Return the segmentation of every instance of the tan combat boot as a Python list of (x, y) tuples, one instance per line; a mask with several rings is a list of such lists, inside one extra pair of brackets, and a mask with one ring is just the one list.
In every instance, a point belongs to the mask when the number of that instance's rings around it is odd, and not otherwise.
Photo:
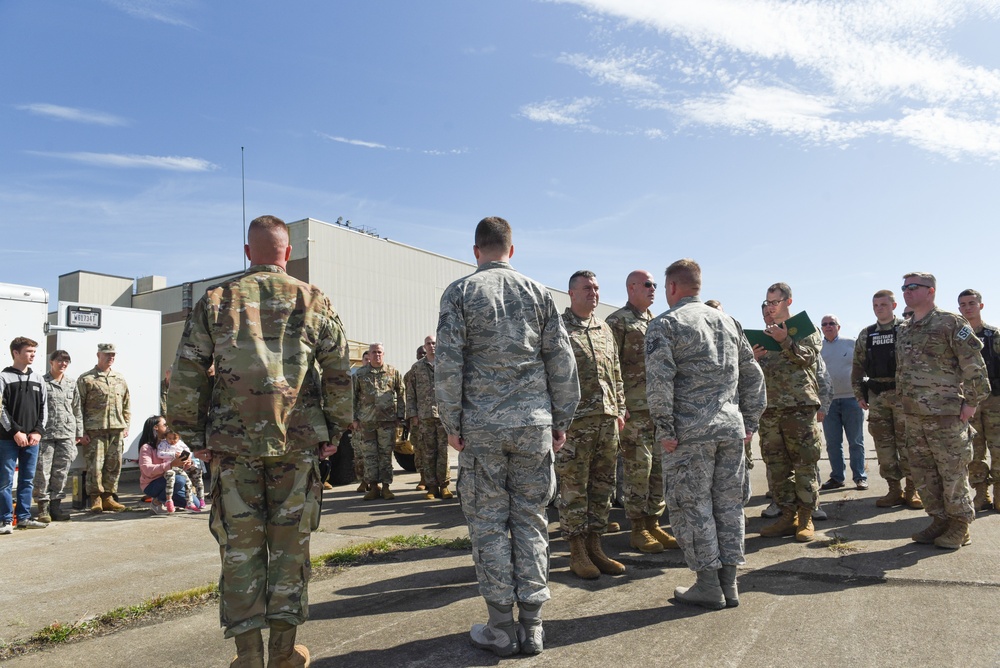
[(419, 482), (416, 486), (416, 490), (420, 491), (424, 491), (428, 489), (424, 474), (421, 473)]
[(998, 512), (1000, 512), (1000, 483), (995, 483), (993, 491), (993, 509)]
[(100, 495), (94, 495), (90, 497), (91, 503), (90, 512), (98, 513), (103, 512), (104, 508), (103, 507), (102, 499)]
[(49, 500), (45, 499), (42, 499), (37, 502), (36, 520), (43, 523), (47, 524), (51, 522), (52, 518), (49, 512)]
[(367, 500), (374, 500), (380, 498), (381, 494), (381, 491), (378, 483), (369, 483), (367, 492), (362, 499)]
[(795, 539), (799, 542), (811, 542), (814, 538), (814, 528), (812, 518), (812, 509), (805, 507), (799, 507), (797, 513)]
[(612, 575), (619, 575), (625, 572), (625, 566), (619, 562), (609, 558), (603, 551), (601, 540), (601, 535), (595, 532), (590, 532), (587, 536), (585, 541), (586, 551), (592, 562), (598, 569), (602, 573)]
[(905, 502), (901, 486), (900, 481), (896, 480), (887, 480), (888, 486), (888, 491), (886, 495), (876, 500), (875, 505), (880, 508), (888, 508), (903, 505)]
[(632, 525), (629, 544), (633, 548), (645, 553), (650, 554), (662, 552), (664, 548), (648, 531), (646, 527), (646, 517), (632, 519)]
[(796, 513), (795, 508), (791, 506), (781, 508), (781, 517), (775, 522), (762, 528), (760, 532), (760, 536), (767, 537), (788, 536), (796, 534)]
[(255, 629), (235, 636), (235, 641), (237, 650), (237, 654), (231, 662), (230, 668), (264, 668), (264, 660), (262, 635), (260, 629)]
[(973, 502), (974, 510), (978, 512), (979, 511), (989, 510), (991, 507), (993, 502), (990, 496), (989, 490), (989, 486), (987, 482), (983, 482), (972, 486), (975, 491), (975, 496)]
[(395, 495), (390, 491), (389, 487), (389, 483), (383, 483), (382, 488), (381, 495), (384, 500), (391, 500), (395, 498)]
[(588, 555), (585, 543), (585, 537), (581, 535), (569, 537), (570, 555), (570, 569), (574, 574), (583, 579), (597, 579), (600, 575), (600, 570), (593, 563)]
[(911, 536), (911, 539), (915, 542), (923, 544), (933, 544), (936, 539), (945, 533), (948, 527), (948, 519), (936, 516), (932, 518), (932, 523), (923, 530)]
[(965, 520), (950, 518), (944, 533), (934, 540), (934, 544), (941, 548), (956, 550), (963, 546), (971, 543), (969, 528), (969, 523)]
[(659, 525), (657, 516), (646, 516), (646, 527), (650, 535), (666, 549), (680, 549), (675, 537), (662, 529)]
[(303, 645), (295, 644), (297, 627), (288, 623), (276, 621), (270, 623), (270, 631), (268, 645), (268, 655), (267, 668), (308, 668), (311, 662), (308, 649)]
[(125, 510), (125, 506), (115, 501), (113, 496), (110, 492), (106, 492), (101, 495), (102, 510), (107, 511), (112, 511), (117, 512)]
[(425, 499), (432, 500), (438, 498), (439, 491), (437, 487), (433, 485), (431, 485), (426, 487)]
[(356, 488), (356, 492), (367, 492), (369, 489), (369, 484), (363, 481), (361, 481), (357, 489)]
[(454, 494), (450, 491), (449, 486), (447, 484), (440, 486), (440, 498), (443, 500), (448, 500), (454, 498)]
[(924, 506), (918, 492), (912, 479), (907, 479), (904, 491), (903, 492), (903, 498), (906, 505), (913, 509), (923, 509)]

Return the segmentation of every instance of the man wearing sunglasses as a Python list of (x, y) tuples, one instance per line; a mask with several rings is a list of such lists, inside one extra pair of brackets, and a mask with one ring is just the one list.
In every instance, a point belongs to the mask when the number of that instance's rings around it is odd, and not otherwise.
[[(905, 447), (905, 427), (895, 382), (896, 358), (896, 342), (899, 328), (904, 319), (894, 316), (896, 303), (893, 291), (880, 289), (873, 295), (872, 304), (877, 321), (860, 332), (855, 344), (851, 375), (851, 382), (855, 397), (862, 409), (868, 410), (868, 429), (874, 441), (881, 477), (887, 481), (888, 493), (874, 502), (878, 508), (889, 508), (904, 505), (920, 510), (923, 505), (911, 474)], [(905, 477), (905, 489), (902, 482)]]
[[(1000, 512), (1000, 329), (982, 322), (981, 312), (984, 306), (981, 293), (975, 290), (968, 289), (961, 292), (958, 299), (960, 311), (984, 345), (982, 352), (991, 386), (991, 393), (979, 406), (970, 423), (976, 431), (973, 448), (973, 459), (969, 466), (969, 481), (976, 493), (973, 503), (976, 511), (992, 508)], [(992, 480), (994, 497), (990, 499), (989, 484)], [(987, 466), (987, 451), (990, 456), (992, 466)]]
[(935, 306), (936, 278), (930, 273), (914, 272), (904, 276), (902, 289), (906, 303), (915, 310), (912, 319), (900, 328), (897, 346), (896, 384), (905, 418), (906, 442), (910, 467), (926, 511), (933, 521), (928, 527), (911, 537), (916, 542), (955, 550), (970, 543), (969, 526), (975, 516), (968, 481), (968, 466), (973, 456), (969, 420), (975, 415), (977, 407), (990, 391), (986, 367), (981, 353), (982, 343), (964, 318), (941, 310)]
[(760, 346), (754, 346), (755, 355), (764, 373), (767, 395), (767, 408), (760, 419), (760, 436), (762, 453), (774, 484), (773, 495), (782, 513), (779, 519), (761, 530), (761, 535), (767, 537), (794, 535), (799, 542), (808, 542), (814, 539), (812, 513), (819, 506), (818, 461), (822, 450), (816, 413), (821, 408), (817, 361), (820, 356), (821, 336), (815, 332), (796, 341), (786, 328), (785, 321), (790, 318), (789, 308), (792, 303), (792, 292), (787, 283), (776, 283), (769, 287), (762, 307), (772, 321), (764, 330), (782, 349), (777, 352), (767, 352)]

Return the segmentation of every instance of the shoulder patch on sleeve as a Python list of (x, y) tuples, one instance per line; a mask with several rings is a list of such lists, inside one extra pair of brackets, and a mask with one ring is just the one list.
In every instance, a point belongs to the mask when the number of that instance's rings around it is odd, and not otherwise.
[(973, 334), (971, 327), (967, 325), (965, 325), (956, 333), (956, 337), (960, 340), (964, 341), (970, 338)]
[(647, 356), (651, 354), (658, 348), (659, 342), (658, 338), (647, 337), (645, 343), (646, 354)]

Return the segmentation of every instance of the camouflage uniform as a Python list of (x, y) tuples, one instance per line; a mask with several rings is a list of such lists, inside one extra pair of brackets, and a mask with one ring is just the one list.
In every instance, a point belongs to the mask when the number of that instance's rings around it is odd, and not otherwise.
[[(419, 428), (413, 428), (410, 424), (410, 416), (407, 411), (405, 428), (408, 433), (408, 439), (414, 450), (414, 463), (416, 468), (416, 472), (421, 475), (421, 482), (427, 484), (424, 468), (425, 453)], [(414, 368), (422, 359), (416, 362), (403, 376), (404, 392), (407, 405), (416, 391), (414, 384)]]
[(446, 486), (450, 484), (450, 473), (448, 463), (448, 452), (447, 435), (439, 417), (434, 385), (435, 367), (424, 357), (411, 367), (413, 391), (406, 394), (406, 415), (408, 420), (414, 417), (418, 418), (417, 430), (423, 445), (423, 469), (426, 483), (429, 487)]
[[(316, 288), (291, 277), (276, 265), (254, 265), (242, 276), (209, 288), (188, 317), (177, 353), (168, 396), (171, 423), (193, 451), (208, 448), (213, 454), (210, 527), (221, 548), (222, 568), (220, 579), (220, 619), (228, 638), (278, 622), (300, 625), (308, 616), (309, 536), (319, 523), (322, 489), (316, 449), (320, 443), (335, 442), (351, 421), (351, 404), (348, 345), (344, 330), (328, 299)], [(213, 379), (207, 373), (214, 359), (217, 372)]]
[(548, 576), (548, 536), (545, 506), (553, 496), (552, 431), (568, 429), (580, 397), (576, 363), (563, 325), (548, 289), (514, 271), (507, 262), (486, 262), (472, 275), (451, 284), (443, 294), (436, 339), (435, 388), (440, 418), (448, 435), (462, 436), (465, 446), (459, 456), (460, 475), (458, 484), (463, 512), (467, 519), (481, 595), (493, 606), (515, 603), (540, 604), (549, 599)]
[(817, 331), (796, 342), (790, 334), (781, 344), (781, 352), (770, 351), (758, 361), (764, 373), (767, 395), (767, 407), (760, 419), (760, 439), (762, 454), (774, 486), (773, 493), (776, 503), (784, 509), (796, 507), (814, 509), (819, 505), (818, 463), (822, 447), (816, 415), (821, 403), (819, 391), (817, 358), (820, 358), (821, 337)]
[(879, 466), (880, 475), (884, 480), (898, 482), (911, 476), (906, 451), (905, 424), (894, 377), (884, 376), (870, 378), (865, 382), (868, 372), (868, 337), (875, 336), (880, 345), (888, 345), (893, 332), (904, 320), (898, 317), (884, 325), (876, 323), (876, 330), (870, 333), (868, 328), (861, 331), (856, 340), (851, 380), (856, 400), (868, 402), (868, 429), (873, 439)]
[(40, 443), (32, 496), (36, 500), (62, 500), (65, 496), (64, 490), (69, 471), (77, 453), (76, 442), (83, 434), (83, 419), (76, 379), (66, 375), (59, 381), (54, 380), (50, 372), (43, 377), (47, 388), (47, 409), (48, 419), (45, 425), (45, 432)]
[(353, 403), (354, 419), (359, 423), (364, 461), (364, 478), (367, 483), (379, 483), (390, 484), (393, 479), (393, 452), (396, 436), (396, 427), (405, 418), (405, 392), (402, 377), (398, 370), (386, 363), (377, 368), (370, 366), (362, 368), (353, 376), (354, 399)]
[(91, 439), (89, 444), (83, 447), (87, 473), (86, 480), (86, 491), (89, 496), (117, 493), (124, 445), (123, 434), (130, 424), (130, 397), (127, 384), (123, 376), (111, 369), (102, 373), (96, 367), (78, 377), (77, 384), (83, 418), (84, 431)]
[(162, 378), (160, 384), (159, 404), (160, 416), (167, 416), (167, 397), (169, 388), (169, 384), (166, 378)]
[(615, 475), (615, 467), (618, 450), (618, 418), (624, 418), (625, 399), (617, 347), (610, 327), (595, 315), (584, 321), (567, 308), (562, 317), (576, 359), (581, 398), (567, 435), (566, 444), (556, 455), (555, 467), (559, 477), (559, 494), (557, 502), (562, 532), (567, 538), (592, 533), (602, 534), (606, 532)]
[(662, 449), (654, 440), (654, 426), (649, 414), (646, 391), (645, 336), (652, 314), (648, 309), (642, 314), (629, 303), (607, 318), (606, 322), (612, 331), (618, 348), (625, 400), (628, 416), (620, 440), (624, 464), (624, 504), (627, 517), (633, 520), (648, 516), (661, 517), (665, 508), (663, 494)]
[(928, 515), (936, 518), (960, 520), (971, 524), (974, 514), (968, 479), (968, 466), (972, 456), (972, 444), (967, 423), (959, 418), (963, 404), (976, 407), (989, 394), (989, 383), (980, 349), (982, 344), (963, 317), (934, 308), (919, 321), (907, 321), (900, 325), (896, 347), (896, 385), (905, 417), (906, 441), (911, 472)]
[[(971, 485), (986, 484), (1000, 485), (1000, 388), (991, 387), (991, 394), (983, 400), (970, 422), (975, 431), (972, 460), (969, 465), (969, 481)], [(995, 327), (984, 323), (984, 327), (975, 333), (984, 343), (992, 341), (994, 355), (1000, 357), (1000, 331)], [(997, 332), (988, 337), (983, 336), (986, 329)], [(987, 451), (989, 454), (991, 465), (987, 465)]]
[(697, 571), (710, 571), (745, 563), (744, 544), (743, 484), (745, 469), (743, 441), (747, 432), (754, 433), (767, 402), (762, 371), (754, 359), (751, 347), (733, 318), (700, 302), (696, 297), (685, 297), (650, 323), (646, 337), (646, 372), (649, 409), (656, 427), (656, 441), (677, 440), (677, 449), (663, 456), (667, 487), (667, 499), (673, 530), (690, 569)]

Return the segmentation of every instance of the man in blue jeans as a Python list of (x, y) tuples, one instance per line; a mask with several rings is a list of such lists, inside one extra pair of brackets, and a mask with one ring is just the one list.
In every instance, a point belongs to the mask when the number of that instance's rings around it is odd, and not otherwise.
[(840, 323), (836, 315), (828, 314), (823, 316), (821, 326), (824, 339), (821, 353), (833, 384), (833, 401), (823, 420), (823, 428), (831, 470), (830, 478), (821, 486), (820, 490), (831, 490), (845, 487), (846, 474), (843, 449), (843, 436), (847, 436), (851, 470), (856, 488), (860, 490), (868, 489), (863, 429), (864, 421), (864, 412), (854, 395), (851, 383), (851, 375), (855, 343), (854, 339), (839, 337)]
[(25, 337), (16, 337), (9, 346), (14, 363), (0, 371), (0, 488), (0, 534), (12, 533), (13, 507), (12, 491), (15, 466), (19, 473), (17, 492), (17, 529), (46, 528), (47, 525), (31, 518), (30, 511), (34, 478), (39, 450), (39, 446), (47, 416), (46, 385), (41, 375), (29, 368), (37, 351), (37, 342)]

